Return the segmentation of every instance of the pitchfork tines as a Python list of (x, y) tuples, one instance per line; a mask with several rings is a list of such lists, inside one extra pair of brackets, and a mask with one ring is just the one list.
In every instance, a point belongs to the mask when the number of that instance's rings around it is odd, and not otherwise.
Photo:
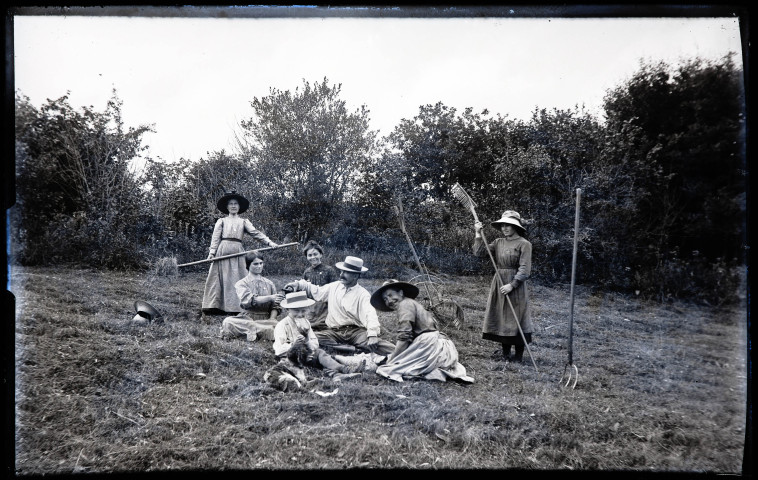
[(560, 381), (562, 387), (567, 387), (570, 385), (573, 390), (576, 386), (578, 379), (579, 375), (577, 366), (572, 363), (567, 363)]

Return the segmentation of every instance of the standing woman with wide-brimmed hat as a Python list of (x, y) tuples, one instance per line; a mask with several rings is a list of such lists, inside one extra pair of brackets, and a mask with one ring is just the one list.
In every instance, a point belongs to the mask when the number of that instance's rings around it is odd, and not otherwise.
[[(527, 281), (531, 273), (532, 244), (524, 238), (526, 230), (522, 219), (518, 212), (507, 210), (498, 221), (490, 222), (492, 226), (502, 232), (504, 236), (493, 241), (488, 245), (484, 244), (481, 233), (483, 226), (481, 222), (475, 222), (475, 238), (473, 246), (474, 254), (481, 257), (487, 256), (488, 247), (498, 268), (496, 275), (500, 275), (501, 282), (493, 276), (482, 328), (482, 338), (502, 344), (502, 354), (505, 360), (522, 361), (525, 345), (518, 328), (520, 324), (526, 342), (531, 344), (533, 327), (530, 315)], [(505, 295), (509, 296), (517, 317), (515, 318)], [(510, 357), (511, 346), (515, 346), (515, 355)]]
[[(255, 228), (249, 220), (239, 215), (249, 209), (250, 201), (235, 191), (231, 191), (223, 195), (217, 202), (217, 208), (226, 215), (216, 221), (211, 241), (208, 259), (243, 252), (244, 248), (242, 241), (243, 235), (246, 233), (271, 247), (278, 246), (269, 237)], [(211, 263), (205, 285), (202, 303), (202, 309), (203, 313), (216, 314), (237, 313), (241, 311), (240, 300), (235, 290), (235, 283), (244, 278), (247, 274), (245, 255), (216, 261)]]

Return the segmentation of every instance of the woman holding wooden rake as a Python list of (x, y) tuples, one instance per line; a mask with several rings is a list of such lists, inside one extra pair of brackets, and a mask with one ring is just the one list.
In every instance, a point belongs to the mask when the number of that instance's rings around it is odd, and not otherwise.
[[(525, 230), (521, 216), (515, 211), (509, 210), (504, 212), (500, 219), (491, 223), (493, 227), (501, 231), (505, 237), (495, 239), (488, 245), (484, 244), (481, 233), (483, 226), (480, 221), (475, 221), (475, 238), (473, 246), (474, 254), (480, 257), (488, 256), (487, 249), (488, 247), (497, 265), (497, 274), (503, 281), (499, 282), (496, 276), (492, 280), (487, 308), (485, 312), (482, 330), (482, 338), (502, 344), (502, 353), (505, 360), (522, 361), (526, 342), (531, 343), (533, 328), (530, 316), (528, 294), (526, 280), (530, 277), (532, 244), (524, 238)], [(515, 356), (510, 356), (511, 346), (515, 346)], [(519, 321), (524, 339), (520, 333), (516, 321)], [(513, 309), (509, 306), (506, 294), (510, 298)]]
[[(271, 247), (278, 246), (269, 237), (255, 228), (249, 220), (238, 215), (247, 210), (250, 202), (244, 196), (232, 191), (223, 195), (217, 202), (217, 209), (227, 215), (216, 221), (211, 241), (208, 259), (243, 252), (242, 236), (246, 233)], [(202, 303), (202, 311), (207, 314), (214, 314), (237, 313), (241, 311), (240, 301), (235, 290), (235, 283), (247, 276), (246, 259), (242, 256), (215, 261), (211, 263), (205, 285)]]

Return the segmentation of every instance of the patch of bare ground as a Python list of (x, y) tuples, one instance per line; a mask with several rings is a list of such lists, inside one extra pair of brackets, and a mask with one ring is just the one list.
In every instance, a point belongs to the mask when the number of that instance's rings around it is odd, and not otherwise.
[[(561, 388), (559, 381), (568, 359), (569, 288), (531, 285), (532, 311), (536, 328), (531, 348), (538, 370), (526, 355), (523, 363), (505, 363), (494, 354), (498, 345), (481, 339), (480, 328), (490, 277), (446, 278), (443, 292), (462, 306), (466, 315), (463, 328), (447, 330), (459, 350), (461, 362), (477, 381), (471, 385), (418, 381), (395, 383), (371, 373), (338, 384), (312, 369), (309, 376), (320, 379), (312, 388), (335, 395), (322, 397), (310, 391), (281, 393), (262, 382), (263, 373), (275, 362), (270, 343), (223, 340), (218, 336), (221, 317), (202, 316), (199, 311), (204, 272), (166, 276), (58, 268), (12, 268), (11, 289), (17, 298), (16, 339), (16, 423), (15, 472), (19, 475), (207, 470), (390, 468), (431, 469), (506, 469), (741, 473), (746, 421), (746, 310), (663, 304), (578, 288), (575, 304), (573, 358), (580, 376), (575, 390)], [(134, 300), (147, 300), (165, 315), (164, 323), (133, 327)], [(385, 337), (393, 341), (395, 324), (391, 314), (380, 314)], [(382, 280), (366, 279), (360, 282), (372, 292)], [(294, 278), (270, 277), (279, 286)]]

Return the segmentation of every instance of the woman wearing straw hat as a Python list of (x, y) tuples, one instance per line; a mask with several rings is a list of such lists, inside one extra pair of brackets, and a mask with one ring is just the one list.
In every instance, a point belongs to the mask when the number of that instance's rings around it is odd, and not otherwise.
[(437, 320), (433, 314), (429, 312), (415, 300), (420, 290), (413, 284), (391, 280), (386, 282), (371, 295), (371, 303), (377, 311), (395, 311), (397, 315), (397, 342), (394, 350), (383, 365), (377, 366), (376, 373), (394, 381), (403, 382), (403, 377), (445, 381), (449, 378), (471, 383), (475, 380), (466, 374), (466, 369), (459, 363), (457, 350), (452, 341), (443, 333), (439, 331)]
[[(481, 257), (487, 256), (487, 247), (492, 254), (498, 267), (496, 275), (500, 275), (501, 282), (494, 276), (491, 284), (488, 304), (485, 312), (482, 330), (482, 338), (502, 344), (502, 354), (505, 360), (522, 361), (525, 344), (518, 329), (517, 318), (527, 344), (531, 343), (533, 328), (530, 316), (528, 293), (526, 281), (531, 273), (532, 244), (524, 238), (526, 230), (521, 216), (516, 211), (506, 210), (500, 219), (490, 224), (502, 232), (504, 236), (496, 239), (488, 245), (484, 245), (481, 233), (483, 226), (481, 222), (475, 222), (475, 238), (473, 246), (474, 254)], [(517, 317), (515, 318), (505, 295), (509, 296)], [(515, 346), (515, 356), (510, 356), (511, 346)]]
[[(256, 229), (248, 219), (243, 218), (239, 215), (248, 210), (250, 202), (243, 196), (231, 190), (223, 195), (217, 202), (217, 209), (227, 215), (216, 221), (211, 241), (208, 259), (220, 256), (244, 252), (242, 237), (246, 233), (271, 247), (278, 246), (268, 236)], [(236, 283), (247, 275), (244, 255), (217, 261), (211, 263), (205, 285), (202, 303), (202, 311), (207, 314), (216, 314), (237, 313), (241, 311), (239, 299), (234, 287)]]

